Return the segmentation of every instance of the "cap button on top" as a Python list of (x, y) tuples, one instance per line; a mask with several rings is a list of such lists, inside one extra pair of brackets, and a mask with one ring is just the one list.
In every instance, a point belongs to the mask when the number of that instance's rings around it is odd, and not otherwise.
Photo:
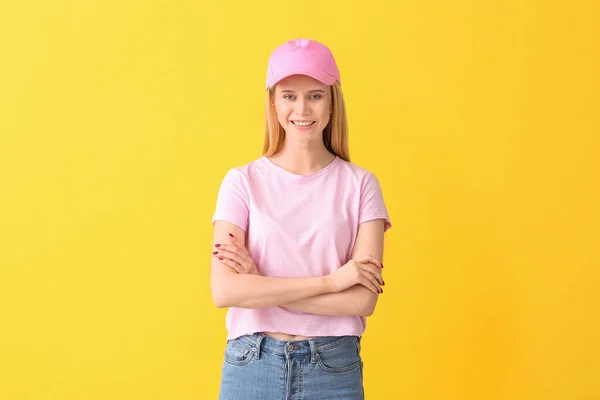
[(297, 44), (302, 47), (307, 47), (308, 43), (309, 45), (309, 40), (305, 38), (301, 38), (296, 40)]

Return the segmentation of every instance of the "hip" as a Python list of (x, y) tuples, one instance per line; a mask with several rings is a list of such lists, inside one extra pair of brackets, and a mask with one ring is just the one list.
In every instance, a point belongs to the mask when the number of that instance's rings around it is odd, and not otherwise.
[(281, 341), (261, 333), (257, 333), (228, 340), (225, 350), (222, 371), (220, 400), (243, 399), (262, 399), (260, 400), (302, 398), (307, 400), (325, 398), (329, 399), (360, 400), (364, 398), (362, 381), (363, 369), (359, 336), (330, 336), (296, 340)]

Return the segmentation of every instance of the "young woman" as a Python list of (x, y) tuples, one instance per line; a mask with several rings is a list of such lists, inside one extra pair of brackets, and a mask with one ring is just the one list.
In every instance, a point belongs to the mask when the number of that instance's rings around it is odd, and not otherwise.
[(270, 56), (267, 75), (266, 130), (263, 156), (243, 166), (230, 169), (222, 181), (213, 218), (214, 229), (213, 256), (211, 267), (211, 291), (216, 307), (229, 307), (226, 322), (228, 333), (223, 365), (220, 392), (220, 400), (338, 399), (348, 400), (363, 399), (362, 364), (360, 353), (360, 338), (365, 329), (365, 317), (372, 314), (384, 284), (382, 277), (384, 232), (391, 227), (379, 182), (374, 174), (350, 162), (346, 114), (340, 83), (340, 74), (332, 53), (325, 45), (309, 39), (296, 39), (279, 46)]

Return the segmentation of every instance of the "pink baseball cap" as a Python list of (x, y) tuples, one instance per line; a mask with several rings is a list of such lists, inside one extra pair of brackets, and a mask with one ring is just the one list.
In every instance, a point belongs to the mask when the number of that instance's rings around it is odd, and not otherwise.
[(332, 52), (322, 43), (313, 40), (302, 38), (287, 41), (275, 49), (271, 54), (269, 59), (266, 83), (267, 90), (281, 80), (292, 75), (307, 75), (329, 86), (334, 84), (336, 80), (341, 83), (339, 71)]

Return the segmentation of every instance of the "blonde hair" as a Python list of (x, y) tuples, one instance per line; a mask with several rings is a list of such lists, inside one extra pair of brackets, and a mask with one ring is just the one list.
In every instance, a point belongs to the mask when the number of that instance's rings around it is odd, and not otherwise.
[[(343, 95), (340, 84), (336, 81), (330, 88), (332, 107), (332, 111), (329, 122), (323, 131), (323, 139), (325, 147), (332, 153), (345, 160), (350, 161), (348, 137), (348, 126), (345, 105)], [(285, 131), (279, 123), (274, 107), (275, 85), (268, 89), (266, 97), (266, 126), (263, 150), (263, 155), (268, 157), (274, 155), (282, 148), (285, 137)]]

